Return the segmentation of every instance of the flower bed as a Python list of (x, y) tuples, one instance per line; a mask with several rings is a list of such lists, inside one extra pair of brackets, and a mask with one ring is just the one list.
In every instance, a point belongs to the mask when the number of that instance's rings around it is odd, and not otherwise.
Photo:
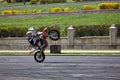
[(35, 10), (6, 10), (2, 11), (2, 15), (9, 15), (22, 14), (35, 13), (41, 13), (41, 10), (33, 9)]

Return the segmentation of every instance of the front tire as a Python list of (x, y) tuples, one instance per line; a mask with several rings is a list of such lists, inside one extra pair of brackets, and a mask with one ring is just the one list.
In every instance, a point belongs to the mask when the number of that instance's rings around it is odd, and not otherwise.
[(39, 51), (34, 54), (34, 58), (36, 62), (43, 62), (45, 60), (45, 56), (44, 52), (39, 53), (41, 52)]
[(59, 39), (60, 37), (60, 33), (56, 30), (51, 30), (48, 32), (50, 39), (51, 39), (55, 41)]

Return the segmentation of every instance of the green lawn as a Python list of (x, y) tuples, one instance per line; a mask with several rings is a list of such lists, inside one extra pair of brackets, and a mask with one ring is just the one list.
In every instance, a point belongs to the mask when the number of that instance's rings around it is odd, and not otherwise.
[(81, 25), (102, 25), (106, 24), (108, 25), (115, 24), (119, 24), (120, 22), (120, 13), (110, 13), (108, 14), (87, 14), (75, 15), (71, 15), (55, 16), (49, 16), (35, 17), (19, 18), (0, 18), (0, 27), (27, 27), (32, 26), (32, 25), (37, 27), (46, 26), (55, 26), (53, 25), (57, 24), (61, 27), (67, 27), (71, 25), (76, 25), (74, 26)]

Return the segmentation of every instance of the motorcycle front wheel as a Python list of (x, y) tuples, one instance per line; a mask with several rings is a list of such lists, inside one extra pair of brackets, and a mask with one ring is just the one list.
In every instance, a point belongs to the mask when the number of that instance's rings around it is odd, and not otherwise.
[(55, 30), (51, 30), (48, 32), (50, 39), (57, 41), (55, 40), (58, 40), (60, 38), (60, 34), (59, 31)]
[(43, 62), (45, 60), (45, 56), (44, 52), (41, 52), (39, 51), (34, 54), (34, 58), (36, 62)]

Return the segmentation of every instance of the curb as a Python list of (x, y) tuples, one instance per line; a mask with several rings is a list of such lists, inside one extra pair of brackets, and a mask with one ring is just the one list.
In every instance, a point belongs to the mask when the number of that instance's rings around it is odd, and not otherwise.
[[(120, 50), (61, 50), (61, 53), (50, 53), (50, 50), (46, 50), (45, 53), (46, 56), (120, 56)], [(0, 56), (34, 56), (34, 54), (29, 55), (29, 51), (31, 50), (8, 50), (4, 51), (6, 50), (1, 50), (0, 52)]]
[[(120, 50), (61, 50), (61, 53), (115, 53), (113, 52), (117, 53), (120, 53)], [(2, 53), (7, 52), (19, 52), (17, 53), (24, 52), (30, 52), (30, 50), (1, 50), (0, 52), (4, 52)], [(50, 53), (50, 50), (45, 50), (46, 53)]]

